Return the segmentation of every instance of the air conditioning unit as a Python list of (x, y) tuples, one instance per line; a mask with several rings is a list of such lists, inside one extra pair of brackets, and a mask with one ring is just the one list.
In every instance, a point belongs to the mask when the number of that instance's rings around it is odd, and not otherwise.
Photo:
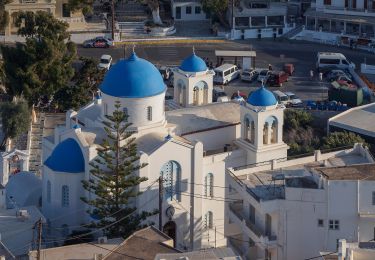
[(102, 236), (104, 237), (99, 237), (98, 239), (98, 243), (101, 244), (106, 244), (108, 239), (107, 238), (106, 236)]

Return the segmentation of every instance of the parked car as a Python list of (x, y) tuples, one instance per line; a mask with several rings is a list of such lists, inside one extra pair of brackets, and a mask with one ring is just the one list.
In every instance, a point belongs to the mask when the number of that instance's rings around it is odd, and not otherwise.
[(229, 101), (229, 99), (227, 95), (224, 90), (219, 87), (214, 87), (213, 92), (213, 102), (225, 102)]
[(283, 83), (288, 81), (289, 76), (287, 73), (283, 72), (272, 72), (268, 77), (266, 82), (269, 86), (276, 87), (282, 87)]
[(213, 79), (214, 83), (222, 84), (226, 85), (227, 84), (231, 81), (239, 77), (240, 75), (240, 71), (236, 65), (230, 64), (224, 64), (214, 69), (215, 75)]
[(263, 69), (265, 70), (261, 70), (259, 73), (258, 78), (257, 76), (257, 81), (261, 82), (266, 83), (269, 76), (272, 72), (273, 71), (267, 70)]
[(284, 94), (288, 96), (288, 105), (294, 107), (298, 107), (302, 106), (303, 103), (302, 100), (297, 97), (294, 93), (290, 92), (285, 92)]
[(285, 73), (287, 73), (290, 77), (294, 72), (295, 68), (293, 64), (289, 63), (285, 64), (284, 65), (284, 69), (283, 69)]
[(257, 79), (257, 78), (259, 74), (260, 73), (256, 70), (252, 70), (252, 69), (250, 70), (243, 70), (241, 73), (240, 77), (242, 81), (245, 81), (252, 82)]
[(279, 104), (283, 104), (283, 105), (287, 106), (287, 105), (289, 101), (289, 100), (288, 96), (284, 93), (278, 90), (277, 91), (273, 91), (273, 93)]
[(351, 62), (341, 53), (320, 52), (317, 53), (317, 58), (316, 67), (319, 71), (327, 67), (332, 67), (332, 66), (336, 68), (343, 69), (351, 68), (355, 69), (355, 64)]
[(114, 43), (112, 39), (101, 36), (100, 36), (93, 39), (87, 40), (83, 42), (83, 47), (86, 48), (108, 48), (114, 46)]
[(99, 70), (100, 69), (104, 69), (109, 70), (112, 64), (112, 57), (109, 55), (102, 55), (100, 59), (100, 61), (98, 65)]

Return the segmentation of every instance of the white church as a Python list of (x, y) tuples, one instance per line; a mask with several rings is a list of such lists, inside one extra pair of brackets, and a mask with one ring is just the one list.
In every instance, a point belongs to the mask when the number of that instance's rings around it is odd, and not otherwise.
[[(143, 193), (135, 202), (139, 210), (153, 211), (158, 208), (159, 189), (157, 180), (163, 176), (164, 194), (162, 206), (162, 230), (175, 240), (175, 247), (181, 250), (194, 250), (211, 247), (230, 246), (246, 259), (302, 259), (316, 255), (321, 251), (336, 251), (336, 242), (342, 238), (360, 241), (368, 240), (375, 225), (375, 208), (367, 207), (367, 216), (363, 221), (360, 217), (360, 206), (333, 208), (349, 190), (331, 190), (334, 184), (342, 188), (347, 177), (352, 182), (361, 177), (360, 171), (370, 171), (367, 164), (373, 164), (374, 160), (367, 149), (358, 144), (352, 149), (322, 153), (317, 150), (314, 155), (287, 161), (287, 146), (283, 141), (283, 118), (285, 107), (278, 103), (271, 91), (262, 86), (257, 89), (243, 102), (212, 103), (212, 73), (195, 53), (185, 59), (174, 73), (174, 100), (184, 108), (165, 112), (165, 101), (166, 87), (160, 74), (153, 64), (139, 57), (133, 52), (128, 59), (121, 60), (108, 71), (101, 85), (98, 97), (79, 111), (67, 111), (65, 124), (54, 129), (54, 135), (43, 139), (42, 211), (51, 227), (62, 230), (63, 236), (94, 219), (86, 213), (87, 207), (79, 198), (91, 196), (82, 187), (81, 181), (90, 179), (90, 163), (97, 157), (97, 150), (106, 134), (103, 129), (103, 120), (115, 110), (115, 103), (120, 102), (123, 110), (129, 115), (130, 129), (136, 139), (141, 163), (147, 163), (146, 167), (139, 170), (139, 175), (148, 179), (139, 186)], [(357, 167), (357, 164), (366, 164), (365, 169), (349, 170), (358, 174), (354, 177), (345, 173), (341, 179), (333, 173), (347, 170), (346, 166)], [(361, 198), (369, 198), (375, 175), (368, 179), (368, 187), (361, 190)], [(358, 197), (360, 191), (353, 189), (350, 198)], [(157, 215), (150, 219), (157, 225), (159, 220)], [(353, 234), (360, 228), (362, 233)], [(351, 216), (350, 221), (342, 216)], [(336, 196), (326, 195), (335, 192)]]
[[(119, 61), (107, 73), (100, 89), (100, 94), (96, 100), (77, 111), (68, 111), (65, 125), (56, 128), (53, 135), (45, 138), (43, 144), (43, 211), (51, 226), (61, 228), (77, 227), (91, 220), (80, 197), (89, 196), (82, 187), (81, 180), (90, 178), (90, 163), (97, 155), (96, 150), (106, 135), (104, 131), (102, 122), (107, 114), (113, 114), (115, 101), (120, 101), (123, 109), (129, 116), (128, 120), (132, 123), (131, 130), (137, 139), (138, 148), (140, 155), (140, 163), (148, 164), (138, 172), (140, 176), (149, 178), (139, 189), (144, 190), (153, 183), (155, 184), (136, 201), (138, 209), (151, 211), (158, 208), (158, 185), (155, 181), (162, 175), (165, 182), (165, 199), (163, 205), (163, 230), (175, 240), (175, 247), (183, 249), (195, 249), (203, 247), (226, 245), (225, 232), (225, 168), (286, 157), (287, 153), (287, 146), (282, 140), (283, 106), (278, 104), (272, 93), (262, 86), (255, 91), (243, 105), (234, 102), (222, 103), (212, 103), (212, 82), (213, 72), (208, 69), (202, 59), (193, 54), (183, 61), (175, 76), (175, 95), (179, 103), (189, 108), (165, 112), (164, 102), (166, 87), (159, 72), (153, 64), (139, 57), (133, 52), (128, 59)], [(58, 218), (68, 213), (70, 217)], [(158, 223), (157, 215), (153, 222)]]

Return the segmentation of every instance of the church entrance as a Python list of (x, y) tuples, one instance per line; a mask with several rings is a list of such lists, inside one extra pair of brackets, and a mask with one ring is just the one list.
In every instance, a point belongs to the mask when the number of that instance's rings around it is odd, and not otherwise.
[(169, 221), (164, 225), (163, 230), (163, 232), (169, 236), (169, 237), (173, 239), (174, 248), (176, 245), (176, 223), (173, 221)]

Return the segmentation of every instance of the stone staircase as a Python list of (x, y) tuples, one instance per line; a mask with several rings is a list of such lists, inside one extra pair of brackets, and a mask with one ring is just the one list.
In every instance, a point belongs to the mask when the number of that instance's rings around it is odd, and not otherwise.
[(118, 22), (119, 28), (120, 31), (122, 35), (130, 35), (134, 36), (135, 35), (139, 35), (146, 34), (144, 30), (144, 22)]
[(173, 100), (166, 100), (165, 102), (166, 110), (169, 111), (184, 108), (178, 104)]
[(43, 133), (45, 118), (45, 113), (37, 113), (37, 119), (35, 123), (32, 123), (30, 138), (31, 138), (30, 147), (29, 167), (29, 171), (34, 172), (35, 172), (37, 176), (40, 176), (41, 172), (42, 160), (41, 154), (42, 156), (42, 145)]

